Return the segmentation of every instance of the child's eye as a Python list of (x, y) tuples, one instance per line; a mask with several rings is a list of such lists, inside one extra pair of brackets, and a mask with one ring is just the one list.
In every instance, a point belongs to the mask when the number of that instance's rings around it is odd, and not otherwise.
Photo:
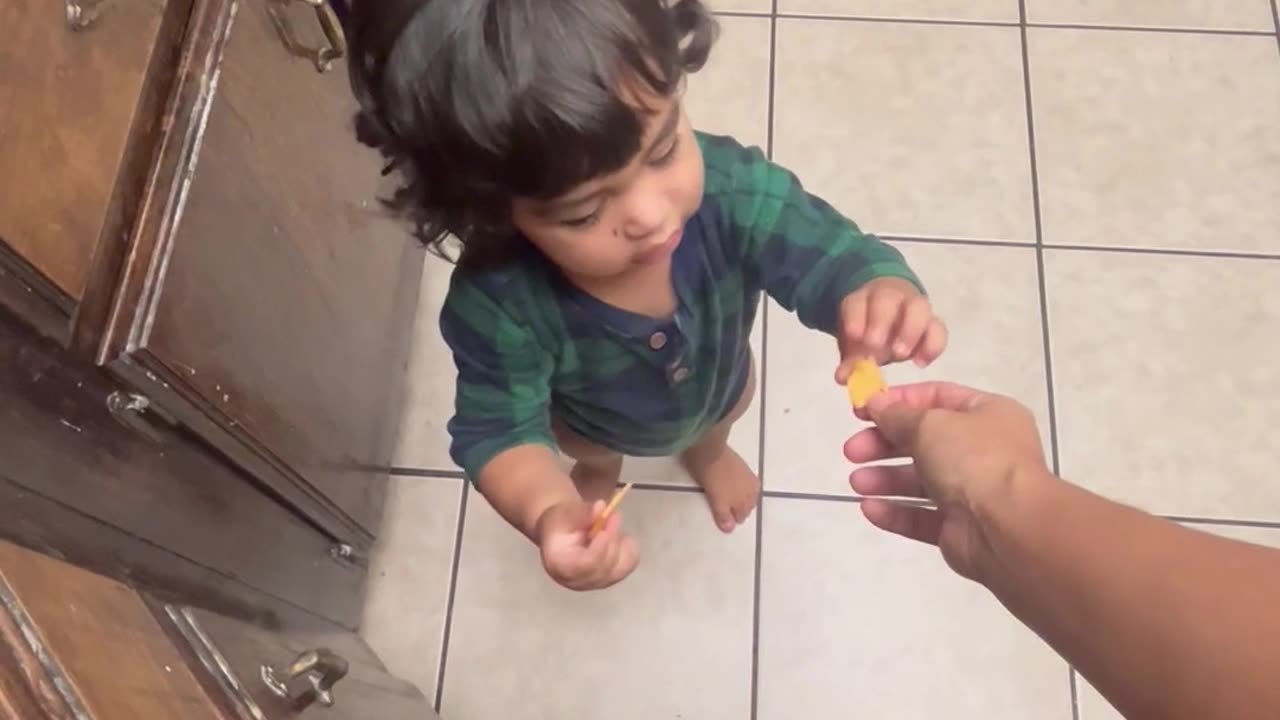
[(594, 224), (599, 219), (604, 205), (600, 205), (589, 215), (563, 220), (560, 223), (565, 226), (577, 229), (587, 228)]
[(660, 157), (652, 158), (649, 162), (650, 166), (660, 167), (668, 165), (676, 156), (679, 145), (678, 136), (672, 142), (669, 148)]

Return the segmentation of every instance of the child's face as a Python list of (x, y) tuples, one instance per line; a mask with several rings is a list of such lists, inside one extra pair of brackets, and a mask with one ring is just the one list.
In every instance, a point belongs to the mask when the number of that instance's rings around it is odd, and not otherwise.
[(645, 135), (639, 152), (626, 167), (613, 174), (595, 178), (550, 201), (518, 199), (513, 204), (513, 223), (536, 247), (570, 277), (593, 280), (615, 278), (639, 267), (664, 264), (680, 240), (682, 227), (701, 204), (704, 177), (701, 154), (678, 95), (667, 98), (644, 98), (643, 105), (656, 111), (645, 114)]

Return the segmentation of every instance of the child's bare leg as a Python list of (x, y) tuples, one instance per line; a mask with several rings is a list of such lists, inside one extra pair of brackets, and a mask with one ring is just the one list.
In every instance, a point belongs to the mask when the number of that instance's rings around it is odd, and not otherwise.
[(608, 500), (615, 490), (619, 481), (624, 457), (620, 454), (592, 443), (557, 422), (553, 424), (553, 431), (560, 449), (575, 462), (570, 474), (582, 498), (588, 502), (599, 500)]
[(727, 533), (746, 520), (758, 504), (760, 493), (760, 480), (741, 457), (728, 444), (729, 433), (733, 425), (749, 407), (755, 391), (754, 363), (753, 362), (746, 387), (737, 405), (726, 417), (681, 455), (681, 463), (704, 491), (716, 525), (721, 530)]

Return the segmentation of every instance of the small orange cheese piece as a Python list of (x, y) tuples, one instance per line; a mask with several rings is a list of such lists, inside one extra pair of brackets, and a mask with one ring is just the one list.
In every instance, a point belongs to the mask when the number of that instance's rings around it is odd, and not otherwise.
[(604, 528), (605, 523), (620, 503), (622, 499), (631, 488), (634, 483), (628, 483), (615, 492), (599, 516), (596, 517), (591, 526), (588, 535), (589, 538), (593, 538), (601, 532)]
[(854, 361), (853, 369), (847, 381), (847, 389), (850, 402), (855, 409), (864, 408), (873, 396), (888, 389), (877, 363), (869, 359), (859, 359)]

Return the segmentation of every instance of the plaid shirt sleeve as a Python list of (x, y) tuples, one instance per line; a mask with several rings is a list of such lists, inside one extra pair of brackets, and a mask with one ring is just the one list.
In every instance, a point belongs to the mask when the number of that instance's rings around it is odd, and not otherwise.
[(441, 332), (452, 352), (457, 371), (455, 414), (447, 426), (452, 440), (450, 450), (451, 459), (474, 481), (484, 466), (502, 452), (525, 444), (539, 444), (555, 447), (549, 421), (550, 378), (554, 360), (537, 342), (526, 327), (516, 319), (484, 289), (455, 272), (440, 318)]
[(796, 312), (805, 326), (830, 333), (835, 331), (840, 300), (872, 279), (898, 276), (925, 290), (897, 250), (863, 231), (823, 200), (805, 191), (798, 179), (789, 171), (768, 161), (758, 148), (745, 148), (730, 138), (701, 136), (708, 196), (718, 196), (728, 229), (727, 254), (739, 257), (749, 271), (758, 277), (765, 291), (787, 310)]

